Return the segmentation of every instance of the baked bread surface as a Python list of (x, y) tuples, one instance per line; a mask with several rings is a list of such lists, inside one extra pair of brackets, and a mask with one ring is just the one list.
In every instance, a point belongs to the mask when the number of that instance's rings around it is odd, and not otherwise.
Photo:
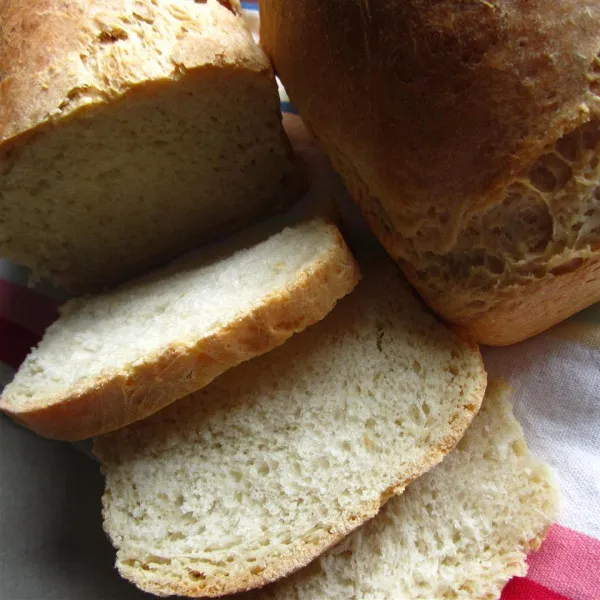
[(303, 570), (256, 593), (239, 596), (236, 600), (397, 600), (491, 600), (500, 598), (503, 586), (512, 576), (524, 576), (527, 572), (526, 553), (538, 548), (551, 524), (556, 520), (561, 504), (558, 483), (550, 469), (530, 453), (520, 427), (507, 400), (507, 385), (497, 381), (490, 381), (481, 409), (463, 438), (441, 464), (409, 486), (403, 495), (390, 499), (378, 515)]
[(0, 5), (0, 255), (33, 268), (35, 278), (45, 278), (72, 293), (97, 291), (140, 274), (187, 249), (230, 232), (290, 204), (299, 185), (292, 156), (282, 128), (277, 88), (269, 62), (252, 38), (234, 2), (171, 0), (150, 1), (128, 0), (41, 0), (34, 2), (5, 0)]
[(59, 319), (49, 327), (38, 347), (33, 349), (3, 392), (0, 401), (0, 409), (43, 436), (76, 441), (116, 429), (147, 416), (203, 386), (232, 366), (268, 351), (326, 315), (338, 300), (355, 287), (359, 276), (358, 267), (337, 228), (319, 219), (289, 227), (267, 238), (261, 228), (230, 241), (181, 260), (168, 267), (103, 294), (71, 300), (62, 307)]
[(433, 310), (483, 343), (502, 345), (518, 341), (545, 329), (600, 299), (600, 5), (594, 0), (468, 2), (415, 0), (368, 3), (356, 1), (261, 0), (261, 43), (271, 58), (295, 106), (322, 144), (376, 233)]
[(152, 594), (213, 597), (259, 587), (306, 565), (379, 511), (384, 503), (441, 460), (459, 440), (479, 408), (485, 390), (486, 376), (478, 349), (443, 326), (423, 307), (390, 259), (379, 249), (360, 263), (365, 276), (354, 292), (341, 300), (329, 316), (271, 352), (229, 371), (199, 392), (181, 400), (148, 419), (95, 440), (95, 449), (105, 472), (104, 527), (117, 549), (116, 565), (121, 575)]

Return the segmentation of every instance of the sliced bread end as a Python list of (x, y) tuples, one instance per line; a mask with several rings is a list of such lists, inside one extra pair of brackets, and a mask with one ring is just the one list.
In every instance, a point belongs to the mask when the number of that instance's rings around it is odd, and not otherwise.
[[(289, 228), (252, 247), (198, 265), (185, 262), (102, 295), (70, 301), (64, 308), (58, 321), (50, 327), (40, 345), (30, 353), (13, 381), (5, 389), (0, 401), (0, 408), (16, 420), (45, 437), (67, 440), (83, 439), (119, 428), (148, 416), (179, 398), (204, 386), (227, 369), (280, 345), (292, 335), (323, 318), (341, 297), (353, 289), (359, 278), (358, 267), (336, 227), (318, 219)], [(181, 331), (178, 337), (166, 330), (177, 326), (177, 320), (168, 315), (189, 297), (180, 318), (193, 332)], [(256, 284), (256, 295), (242, 300), (244, 289), (253, 284), (253, 274), (248, 269), (255, 270), (261, 285)], [(194, 297), (209, 281), (215, 295)], [(145, 343), (143, 338), (163, 329), (158, 343)], [(226, 315), (219, 315), (220, 304), (231, 306)], [(197, 332), (194, 328), (197, 319), (204, 319)], [(276, 274), (284, 272), (279, 282)]]

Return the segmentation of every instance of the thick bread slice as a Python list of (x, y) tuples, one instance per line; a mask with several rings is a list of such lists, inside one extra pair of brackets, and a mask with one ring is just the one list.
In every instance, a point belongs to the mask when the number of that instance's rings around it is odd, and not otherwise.
[(118, 428), (153, 413), (179, 398), (205, 385), (228, 368), (271, 349), (326, 315), (338, 299), (353, 289), (358, 279), (358, 268), (336, 227), (318, 219), (292, 227), (249, 247), (227, 252), (220, 248), (221, 255), (185, 260), (105, 294), (70, 301), (63, 307), (61, 316), (47, 331), (39, 346), (31, 352), (0, 399), (0, 409), (43, 436), (72, 440), (82, 439)]
[(513, 416), (511, 406), (504, 398), (508, 386), (491, 380), (480, 412), (463, 438), (442, 464), (410, 486), (401, 497), (392, 498), (376, 517), (305, 569), (259, 592), (238, 597), (245, 600), (398, 600), (487, 599), (498, 598), (505, 583), (513, 576), (523, 576), (527, 571), (526, 552), (539, 546), (559, 510), (560, 496), (556, 481), (547, 467), (529, 453), (520, 425)]
[(297, 182), (292, 156), (283, 132), (276, 83), (268, 60), (254, 41), (240, 14), (238, 1), (140, 0), (42, 0), (3, 0), (0, 7), (0, 255), (26, 265), (71, 292), (96, 291), (138, 275), (185, 250), (255, 221), (259, 216), (281, 209), (293, 199)]
[(150, 418), (96, 440), (95, 449), (105, 471), (104, 527), (117, 549), (117, 566), (121, 574), (141, 588), (159, 595), (216, 596), (259, 587), (307, 564), (380, 510), (381, 504), (435, 464), (457, 443), (480, 406), (487, 380), (478, 349), (441, 325), (423, 308), (388, 257), (381, 250), (364, 265), (365, 279), (328, 317), (269, 354), (246, 363), (215, 380), (211, 385)]

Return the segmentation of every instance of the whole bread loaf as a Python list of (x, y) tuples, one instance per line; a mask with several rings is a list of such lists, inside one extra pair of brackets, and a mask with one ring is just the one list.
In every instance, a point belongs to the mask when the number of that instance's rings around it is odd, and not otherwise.
[(375, 232), (431, 307), (483, 343), (501, 345), (519, 341), (600, 300), (600, 3), (595, 0), (526, 1), (390, 0), (375, 3), (358, 0), (261, 0), (261, 40), (298, 111), (323, 145)]
[(513, 576), (523, 576), (527, 573), (526, 553), (539, 547), (548, 529), (558, 516), (560, 497), (557, 481), (547, 466), (530, 454), (520, 426), (513, 415), (511, 406), (505, 399), (507, 386), (491, 380), (480, 411), (462, 440), (441, 464), (412, 484), (402, 496), (391, 499), (376, 517), (304, 569), (286, 579), (255, 593), (237, 596), (236, 600), (490, 600), (500, 597), (503, 586)]
[(0, 255), (32, 267), (36, 276), (46, 277), (72, 292), (91, 291), (121, 281), (186, 249), (239, 227), (279, 207), (294, 195), (281, 193), (297, 183), (289, 147), (282, 130), (276, 84), (266, 55), (258, 48), (239, 13), (239, 2), (167, 0), (156, 2), (133, 0), (39, 0), (31, 2), (8, 0), (0, 2)]

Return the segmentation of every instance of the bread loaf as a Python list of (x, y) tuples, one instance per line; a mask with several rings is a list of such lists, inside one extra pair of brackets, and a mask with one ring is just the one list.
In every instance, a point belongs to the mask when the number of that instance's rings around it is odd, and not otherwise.
[(258, 587), (305, 565), (379, 511), (383, 503), (440, 460), (460, 438), (480, 406), (486, 379), (478, 349), (441, 326), (422, 306), (382, 250), (361, 264), (365, 279), (324, 319), (266, 355), (245, 363), (219, 377), (207, 387), (143, 421), (95, 440), (95, 450), (105, 470), (104, 527), (117, 549), (117, 567), (123, 576), (152, 594), (212, 597)]
[(238, 12), (239, 2), (164, 0), (157, 2), (134, 0), (38, 0), (34, 2), (7, 0), (0, 3), (0, 255), (31, 267), (36, 277), (46, 277), (71, 292), (95, 291), (131, 277), (182, 251), (246, 224), (294, 199), (290, 191), (296, 184), (290, 149), (282, 131), (276, 84), (267, 59), (253, 40)]
[(377, 235), (433, 310), (485, 344), (502, 345), (516, 342), (541, 331), (600, 299), (600, 4), (595, 0), (464, 2), (457, 0), (390, 0), (375, 3), (356, 0), (261, 0), (261, 41), (300, 114), (323, 145)]
[(530, 454), (521, 429), (507, 401), (505, 385), (491, 380), (480, 411), (462, 440), (440, 465), (411, 485), (403, 495), (391, 499), (377, 516), (303, 570), (257, 593), (237, 596), (236, 600), (487, 600), (499, 598), (504, 584), (513, 576), (523, 576), (527, 573), (526, 553), (539, 547), (549, 527), (556, 520), (560, 505), (560, 496), (556, 480), (548, 468)]
[(358, 269), (337, 228), (319, 219), (288, 228), (270, 238), (249, 243), (248, 234), (238, 239), (219, 246), (211, 252), (182, 260), (167, 268), (103, 294), (72, 300), (62, 307), (60, 317), (46, 332), (39, 346), (32, 350), (0, 398), (0, 409), (41, 435), (59, 439), (78, 440), (116, 429), (153, 413), (181, 397), (200, 388), (227, 369), (283, 343), (290, 336), (324, 317), (339, 298), (349, 292), (358, 282)]

